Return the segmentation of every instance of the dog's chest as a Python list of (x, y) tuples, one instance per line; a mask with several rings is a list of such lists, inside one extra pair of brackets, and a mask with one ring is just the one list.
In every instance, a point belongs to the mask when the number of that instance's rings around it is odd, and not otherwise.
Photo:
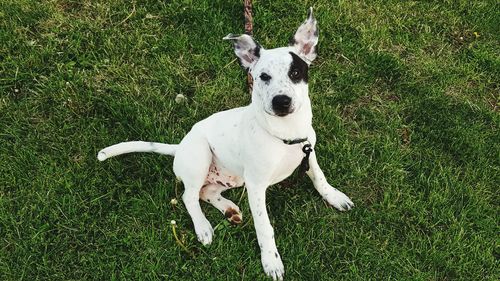
[(273, 175), (272, 185), (273, 184), (280, 182), (290, 176), (297, 167), (298, 167), (305, 155), (302, 150), (302, 146), (300, 143), (295, 145), (290, 145), (285, 148), (279, 163), (281, 163), (276, 166)]

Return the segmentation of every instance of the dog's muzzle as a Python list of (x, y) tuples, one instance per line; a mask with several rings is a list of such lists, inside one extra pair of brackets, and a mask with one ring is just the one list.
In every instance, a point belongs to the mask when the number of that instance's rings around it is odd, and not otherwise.
[(280, 117), (285, 116), (291, 113), (292, 104), (292, 100), (289, 96), (283, 95), (276, 95), (272, 100), (272, 108), (275, 114)]

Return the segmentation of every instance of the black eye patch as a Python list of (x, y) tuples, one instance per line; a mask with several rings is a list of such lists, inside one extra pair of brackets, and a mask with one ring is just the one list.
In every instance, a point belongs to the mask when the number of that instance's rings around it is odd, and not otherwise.
[(288, 75), (292, 82), (296, 84), (302, 81), (306, 83), (308, 82), (308, 64), (297, 55), (292, 52), (289, 52), (293, 59), (288, 72)]
[(260, 75), (260, 79), (265, 82), (267, 82), (271, 80), (271, 75), (270, 77), (267, 73), (263, 73)]

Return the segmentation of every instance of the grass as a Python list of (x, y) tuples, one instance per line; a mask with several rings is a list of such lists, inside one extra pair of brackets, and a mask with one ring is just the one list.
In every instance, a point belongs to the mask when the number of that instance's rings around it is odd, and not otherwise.
[[(174, 180), (171, 157), (145, 154), (127, 155), (100, 164), (95, 158), (98, 149), (125, 140), (151, 140), (175, 143), (198, 121), (218, 111), (249, 103), (244, 74), (235, 61), (230, 44), (221, 40), (224, 35), (243, 31), (242, 1), (141, 1), (5, 0), (0, 3), (0, 280), (153, 279), (182, 280), (264, 280), (256, 237), (245, 194), (240, 202), (244, 216), (244, 225), (230, 227), (222, 215), (206, 203), (202, 206), (216, 230), (214, 243), (206, 248), (197, 242), (192, 224), (183, 204), (171, 205), (173, 197), (180, 201), (183, 187)], [(268, 49), (284, 45), (306, 15), (307, 6), (314, 5), (320, 26), (320, 54), (310, 72), (310, 87), (318, 145), (319, 160), (331, 184), (348, 194), (357, 205), (351, 212), (341, 213), (327, 207), (308, 180), (294, 177), (285, 184), (277, 185), (268, 190), (268, 205), (288, 280), (499, 280), (499, 264), (500, 102), (499, 87), (500, 67), (500, 7), (497, 1), (287, 1), (254, 1), (255, 37)], [(176, 233), (189, 252), (176, 243), (169, 221), (177, 221)], [(227, 196), (238, 202), (242, 189), (229, 191)], [(177, 93), (187, 96), (187, 103), (176, 104), (174, 100)]]

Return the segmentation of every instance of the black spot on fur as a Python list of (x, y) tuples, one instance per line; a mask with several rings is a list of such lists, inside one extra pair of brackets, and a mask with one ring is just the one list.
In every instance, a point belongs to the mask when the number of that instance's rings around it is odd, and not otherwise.
[(256, 44), (256, 47), (254, 51), (254, 55), (258, 58), (260, 58), (260, 51), (261, 47), (254, 39), (254, 43)]
[(293, 60), (290, 66), (288, 73), (289, 78), (293, 81), (292, 82), (296, 84), (302, 81), (306, 83), (308, 82), (308, 66), (306, 62), (304, 61), (297, 55), (292, 52), (289, 52), (292, 57)]
[(266, 73), (263, 72), (259, 77), (266, 85), (269, 85), (270, 83), (270, 81), (272, 77)]

